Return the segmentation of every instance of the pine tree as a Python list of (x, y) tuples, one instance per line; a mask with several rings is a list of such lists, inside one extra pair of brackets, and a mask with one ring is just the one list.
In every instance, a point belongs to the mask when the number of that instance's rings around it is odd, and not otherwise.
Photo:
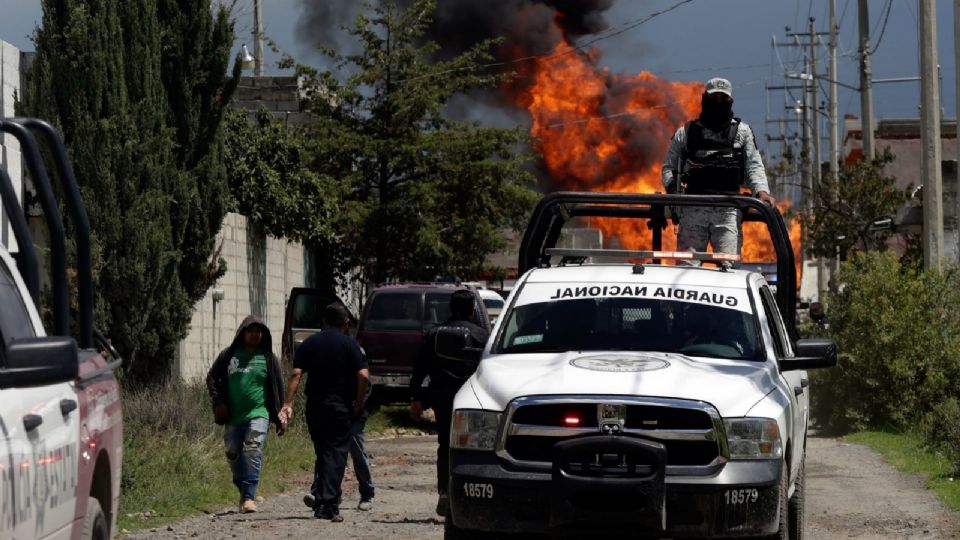
[(90, 218), (93, 238), (99, 327), (107, 333), (126, 360), (124, 376), (135, 383), (157, 383), (170, 375), (178, 343), (186, 333), (193, 304), (223, 269), (222, 264), (208, 265), (214, 238), (224, 216), (227, 198), (219, 123), (223, 108), (235, 83), (224, 77), (233, 31), (225, 11), (213, 12), (208, 0), (146, 0), (134, 2), (119, 0), (43, 0), (43, 23), (34, 36), (37, 52), (22, 105), (22, 112), (48, 120), (60, 128), (76, 171)]
[[(438, 46), (424, 38), (437, 4), (428, 0), (417, 0), (404, 9), (385, 1), (370, 15), (361, 15), (349, 33), (361, 43), (362, 53), (349, 57), (325, 48), (337, 72), (322, 72), (301, 66), (316, 121), (309, 127), (310, 135), (302, 140), (302, 164), (323, 177), (334, 179), (340, 187), (329, 190), (329, 197), (296, 197), (313, 216), (329, 216), (330, 236), (310, 239), (316, 256), (319, 283), (358, 267), (366, 280), (374, 283), (394, 279), (431, 279), (437, 276), (475, 277), (481, 270), (485, 256), (503, 247), (503, 228), (521, 228), (535, 199), (533, 176), (523, 166), (528, 158), (523, 131), (485, 127), (452, 121), (443, 112), (453, 95), (499, 84), (505, 79), (484, 68), (494, 43), (487, 41), (450, 60), (435, 61)], [(265, 204), (275, 198), (248, 198), (244, 213), (278, 219)], [(262, 176), (233, 176), (250, 187), (237, 188), (252, 193), (265, 182)], [(311, 230), (321, 230), (314, 222)], [(287, 183), (278, 189), (291, 189)]]

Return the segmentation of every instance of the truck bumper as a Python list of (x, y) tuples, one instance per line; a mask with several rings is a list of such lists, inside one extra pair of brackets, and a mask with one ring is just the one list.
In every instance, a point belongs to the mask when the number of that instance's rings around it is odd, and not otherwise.
[[(617, 476), (570, 466), (562, 453), (555, 456), (552, 473), (508, 470), (493, 452), (452, 450), (449, 496), (452, 522), (459, 528), (490, 531), (539, 533), (588, 531), (594, 534), (609, 529), (629, 529), (633, 534), (644, 533), (650, 536), (693, 537), (728, 537), (774, 534), (779, 528), (779, 485), (782, 467), (781, 460), (730, 461), (711, 476), (665, 476), (663, 467), (637, 468)], [(629, 448), (607, 439), (627, 439), (622, 437), (593, 437), (592, 444), (602, 444), (607, 456), (648, 453), (651, 461), (657, 461), (656, 447)], [(571, 451), (591, 451), (588, 443)]]

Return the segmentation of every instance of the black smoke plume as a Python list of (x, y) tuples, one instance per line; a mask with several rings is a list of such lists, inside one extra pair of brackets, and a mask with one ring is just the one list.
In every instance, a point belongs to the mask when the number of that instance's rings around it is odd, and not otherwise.
[[(562, 39), (574, 40), (578, 37), (597, 33), (606, 29), (608, 25), (602, 14), (613, 5), (614, 0), (439, 0), (433, 23), (427, 38), (442, 46), (441, 57), (451, 57), (486, 39), (502, 38), (506, 41), (500, 51), (500, 60), (508, 61), (519, 55), (546, 54)], [(324, 44), (340, 48), (349, 47), (342, 26), (351, 26), (357, 14), (364, 9), (364, 3), (351, 0), (302, 0), (302, 15), (296, 29), (298, 39), (311, 45)], [(399, 5), (406, 7), (413, 0), (400, 0)], [(559, 22), (559, 32), (554, 21)], [(387, 0), (376, 0), (376, 4)]]

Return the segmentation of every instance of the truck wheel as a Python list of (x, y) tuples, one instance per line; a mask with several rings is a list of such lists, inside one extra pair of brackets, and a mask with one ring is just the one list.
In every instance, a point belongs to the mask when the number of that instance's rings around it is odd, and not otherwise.
[(85, 514), (81, 536), (82, 540), (109, 540), (109, 530), (105, 515), (98, 500), (92, 496), (88, 498), (86, 514)]
[(790, 537), (791, 540), (802, 540), (803, 536), (804, 526), (805, 498), (804, 494), (805, 476), (805, 462), (802, 460), (797, 477), (794, 495), (790, 499), (788, 505), (788, 518)]
[(778, 532), (768, 536), (763, 537), (763, 540), (791, 540), (789, 522), (788, 516), (789, 512), (788, 508), (789, 502), (787, 497), (789, 478), (789, 470), (785, 462), (782, 465), (782, 469), (779, 493), (779, 527)]

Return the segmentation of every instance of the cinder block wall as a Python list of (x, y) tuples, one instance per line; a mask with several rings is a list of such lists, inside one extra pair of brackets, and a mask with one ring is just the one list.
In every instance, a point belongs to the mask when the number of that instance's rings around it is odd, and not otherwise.
[[(14, 105), (14, 95), (20, 93), (20, 51), (10, 44), (0, 40), (0, 117), (10, 117), (15, 116)], [(5, 169), (11, 178), (18, 197), (22, 203), (22, 174), (19, 142), (12, 136), (4, 134), (0, 136), (0, 168)], [(1, 205), (0, 206), (0, 243), (6, 246), (12, 251), (16, 250), (16, 244)]]
[[(291, 288), (304, 286), (304, 250), (301, 244), (268, 237), (245, 216), (232, 213), (227, 215), (218, 237), (218, 246), (222, 240), (222, 256), (227, 262), (227, 272), (195, 307), (188, 335), (180, 344), (177, 365), (180, 376), (187, 380), (205, 377), (207, 371), (220, 351), (231, 343), (239, 325), (247, 315), (254, 314), (264, 319), (272, 334), (274, 353), (280, 355), (280, 337), (283, 327), (286, 302)], [(214, 293), (222, 289), (223, 299), (215, 302)]]

